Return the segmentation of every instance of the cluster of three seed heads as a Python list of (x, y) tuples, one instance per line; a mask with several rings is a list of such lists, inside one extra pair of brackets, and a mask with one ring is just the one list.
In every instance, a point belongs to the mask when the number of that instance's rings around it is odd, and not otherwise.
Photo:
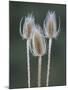
[(21, 32), (21, 24), (23, 20), (23, 18), (21, 19), (20, 24), (20, 34), (22, 38), (27, 40), (27, 65), (28, 69), (27, 67), (28, 71), (28, 87), (30, 87), (30, 63), (29, 58), (30, 60), (29, 55), (29, 49), (31, 52), (34, 56), (38, 56), (39, 57), (38, 72), (38, 86), (42, 85), (41, 84), (41, 58), (46, 52), (46, 43), (45, 38), (48, 38), (49, 39), (48, 58), (47, 73), (46, 87), (47, 86), (48, 86), (49, 79), (49, 75), (50, 63), (50, 58), (51, 50), (52, 38), (56, 38), (58, 36), (60, 29), (60, 17), (59, 20), (59, 26), (57, 31), (56, 15), (54, 10), (54, 12), (52, 12), (48, 11), (48, 12), (45, 19), (44, 18), (43, 27), (43, 31), (42, 28), (41, 29), (40, 25), (35, 23), (35, 19), (32, 14), (27, 16), (26, 18), (25, 16), (25, 20), (23, 25), (23, 29)]
[[(55, 11), (53, 12), (48, 11), (48, 12), (43, 24), (43, 31), (42, 28), (39, 26), (41, 25), (35, 24), (35, 19), (33, 15), (32, 14), (27, 16), (26, 18), (25, 16), (25, 20), (23, 26), (23, 34), (21, 31), (20, 33), (23, 38), (24, 39), (28, 40), (29, 39), (31, 44), (30, 45), (30, 49), (31, 53), (35, 56), (41, 56), (45, 54), (46, 52), (46, 45), (45, 38), (56, 38), (58, 36), (60, 28), (60, 18), (59, 21), (59, 27), (57, 31), (56, 17)], [(22, 18), (21, 21), (22, 23)]]

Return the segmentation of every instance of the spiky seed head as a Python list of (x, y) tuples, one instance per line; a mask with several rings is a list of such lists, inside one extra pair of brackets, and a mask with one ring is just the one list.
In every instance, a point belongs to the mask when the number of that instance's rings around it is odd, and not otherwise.
[[(25, 19), (23, 26), (23, 30), (21, 30), (21, 26), (23, 19), (22, 17), (20, 21), (20, 26), (19, 30), (20, 34), (23, 39), (31, 39), (33, 31), (33, 27), (35, 26), (35, 20), (32, 14), (28, 14), (27, 18), (26, 16)], [(23, 32), (23, 33), (22, 34), (22, 32)]]
[(40, 26), (35, 26), (34, 31), (33, 37), (32, 38), (32, 42), (31, 40), (32, 44), (31, 49), (30, 49), (33, 55), (36, 56), (43, 56), (46, 52), (46, 44), (45, 39), (41, 33), (40, 30), (41, 29)]
[(26, 39), (31, 39), (33, 31), (33, 27), (35, 26), (35, 20), (33, 16), (31, 15), (33, 14), (29, 15), (26, 17), (25, 16), (25, 21), (23, 27), (23, 38)]
[(58, 36), (60, 29), (60, 18), (59, 21), (59, 26), (57, 31), (57, 29), (56, 16), (55, 11), (53, 12), (48, 11), (47, 15), (44, 21), (44, 28), (45, 36), (48, 38), (56, 38)]

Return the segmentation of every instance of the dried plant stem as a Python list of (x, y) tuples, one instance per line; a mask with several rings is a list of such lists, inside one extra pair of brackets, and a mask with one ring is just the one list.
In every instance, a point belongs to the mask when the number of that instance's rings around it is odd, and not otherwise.
[(50, 64), (51, 52), (51, 48), (52, 42), (52, 38), (49, 39), (49, 43), (48, 56), (48, 60), (47, 71), (47, 75), (46, 86), (48, 86), (49, 82), (49, 76), (50, 68)]
[(41, 63), (42, 59), (41, 56), (39, 56), (38, 61), (38, 87), (42, 86), (41, 85)]
[(28, 88), (30, 88), (30, 63), (29, 50), (29, 45), (30, 43), (28, 39), (27, 41), (27, 65), (28, 77)]

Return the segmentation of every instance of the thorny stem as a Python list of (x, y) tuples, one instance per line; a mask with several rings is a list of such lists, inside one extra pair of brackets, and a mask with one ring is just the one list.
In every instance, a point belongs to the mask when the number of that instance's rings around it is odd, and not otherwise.
[(51, 51), (52, 39), (50, 37), (49, 41), (49, 45), (48, 54), (48, 60), (47, 71), (47, 75), (46, 86), (48, 86), (49, 82), (49, 78), (50, 66), (50, 61), (51, 55)]
[(40, 55), (38, 58), (38, 87), (42, 86), (41, 85), (41, 63), (42, 59)]
[(27, 66), (28, 78), (28, 88), (30, 88), (30, 63), (29, 50), (29, 45), (30, 43), (28, 39), (27, 41)]

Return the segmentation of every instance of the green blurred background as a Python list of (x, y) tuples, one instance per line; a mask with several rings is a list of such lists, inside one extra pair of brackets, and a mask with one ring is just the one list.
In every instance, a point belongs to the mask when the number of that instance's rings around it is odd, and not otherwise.
[[(27, 62), (26, 57), (27, 59), (26, 54), (26, 40), (22, 40), (21, 36), (20, 38), (19, 29), (19, 25), (21, 18), (28, 15), (28, 13), (33, 13), (33, 14), (35, 17), (35, 21), (41, 25), (42, 28), (43, 26), (43, 22), (46, 15), (49, 9), (50, 10), (54, 11), (56, 12), (57, 20), (57, 27), (58, 25), (58, 18), (60, 15), (61, 25), (61, 29), (59, 37), (55, 40), (53, 40), (52, 48), (51, 59), (50, 77), (49, 86), (57, 86), (66, 85), (66, 5), (54, 4), (36, 3), (20, 2), (9, 1), (9, 16), (10, 22), (9, 20), (10, 25), (9, 29), (10, 41), (9, 40), (10, 44), (10, 58), (9, 65), (10, 69), (9, 73), (10, 75), (9, 80), (10, 78), (9, 83), (9, 88), (27, 88)], [(37, 87), (37, 83), (38, 69), (37, 71), (38, 67), (38, 57), (34, 57), (30, 52), (30, 57), (31, 61), (30, 59), (31, 75), (31, 87)], [(44, 87), (45, 87), (46, 82), (47, 66), (47, 53), (44, 57), (43, 55), (42, 66), (42, 75), (41, 86)], [(48, 43), (48, 40), (47, 41)]]

